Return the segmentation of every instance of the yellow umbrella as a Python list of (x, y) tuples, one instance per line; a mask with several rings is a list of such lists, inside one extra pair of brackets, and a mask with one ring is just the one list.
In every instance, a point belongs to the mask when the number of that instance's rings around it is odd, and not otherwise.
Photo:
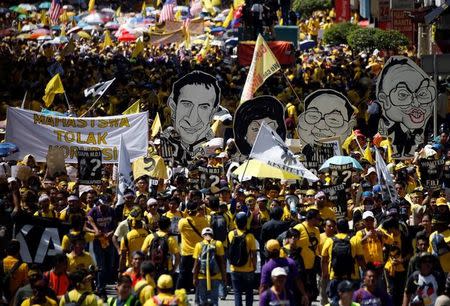
[(248, 160), (238, 167), (233, 173), (233, 174), (237, 175), (240, 180), (243, 174), (246, 177), (251, 177), (249, 176), (260, 178), (273, 178), (289, 180), (296, 180), (301, 178), (296, 175), (291, 173), (268, 165), (261, 161), (257, 160)]
[(77, 31), (77, 35), (82, 38), (89, 39), (91, 39), (91, 37), (87, 32), (83, 31), (79, 31), (78, 33)]

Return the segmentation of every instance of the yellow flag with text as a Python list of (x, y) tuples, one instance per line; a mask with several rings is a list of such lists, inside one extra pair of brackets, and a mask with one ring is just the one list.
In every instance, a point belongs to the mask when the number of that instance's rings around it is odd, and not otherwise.
[(137, 159), (132, 163), (133, 177), (138, 178), (145, 175), (151, 178), (156, 179), (168, 179), (166, 166), (163, 159), (157, 155), (148, 155)]
[(265, 41), (261, 35), (259, 34), (256, 42), (251, 65), (249, 70), (245, 84), (243, 90), (241, 98), (240, 103), (243, 103), (248, 100), (253, 98), (253, 95), (256, 91), (264, 82), (264, 81), (274, 73), (281, 69), (281, 67), (278, 61)]
[(140, 99), (139, 99), (135, 102), (122, 113), (124, 115), (126, 115), (138, 113), (140, 112)]
[(161, 131), (162, 127), (160, 118), (159, 113), (157, 113), (151, 127), (151, 137), (155, 137), (158, 133), (159, 132)]
[(53, 103), (54, 98), (56, 94), (60, 94), (65, 92), (62, 83), (61, 79), (59, 74), (56, 74), (48, 83), (46, 86), (45, 90), (45, 94), (42, 99), (45, 103), (45, 106), (48, 107)]

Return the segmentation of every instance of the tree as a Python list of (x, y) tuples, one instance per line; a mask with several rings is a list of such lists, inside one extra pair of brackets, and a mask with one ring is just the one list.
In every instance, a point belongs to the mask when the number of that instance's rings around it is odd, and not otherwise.
[(331, 7), (331, 0), (294, 0), (293, 4), (293, 8), (295, 11), (299, 11), (301, 15), (303, 18), (307, 18), (311, 16), (314, 11), (330, 9)]
[(379, 49), (377, 36), (383, 35), (379, 33), (384, 31), (377, 28), (359, 28), (349, 33), (347, 37), (348, 44), (355, 52), (366, 51), (371, 52), (376, 49)]
[(389, 30), (387, 31), (382, 31), (378, 33), (376, 38), (379, 49), (394, 51), (398, 51), (400, 48), (405, 47), (409, 45), (409, 41), (407, 37), (402, 33), (398, 31), (394, 30)]
[(323, 39), (326, 44), (334, 45), (347, 44), (348, 44), (347, 37), (350, 33), (357, 29), (359, 29), (359, 26), (355, 24), (348, 22), (344, 23), (340, 23), (334, 24), (329, 28), (324, 31)]

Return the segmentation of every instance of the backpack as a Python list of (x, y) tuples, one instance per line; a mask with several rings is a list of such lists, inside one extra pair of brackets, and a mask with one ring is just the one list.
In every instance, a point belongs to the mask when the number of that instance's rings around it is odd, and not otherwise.
[(148, 255), (150, 261), (154, 264), (157, 274), (167, 272), (168, 268), (169, 250), (169, 246), (168, 239), (167, 235), (163, 236), (160, 236), (155, 232), (151, 243), (149, 248)]
[(160, 306), (174, 306), (178, 305), (178, 299), (176, 296), (174, 297), (170, 300), (163, 300), (159, 299), (157, 295), (154, 295), (152, 299), (155, 305)]
[(9, 292), (10, 284), (11, 279), (20, 266), (21, 266), (22, 262), (23, 261), (19, 260), (13, 265), (11, 269), (7, 272), (4, 271), (4, 267), (3, 260), (0, 260), (0, 285), (1, 287), (0, 291), (3, 291), (4, 296), (8, 300), (12, 299), (11, 292)]
[(227, 224), (226, 220), (224, 216), (220, 214), (213, 214), (212, 213), (210, 222), (210, 226), (212, 229), (214, 234), (213, 236), (214, 240), (217, 240), (223, 242), (227, 240), (227, 232), (228, 234), (227, 228)]
[(351, 246), (349, 238), (339, 239), (333, 236), (333, 243), (331, 261), (331, 266), (337, 279), (344, 277), (350, 278), (354, 268), (354, 262), (351, 251)]
[(294, 250), (288, 249), (287, 248), (283, 246), (282, 248), (286, 255), (294, 261), (296, 265), (298, 272), (300, 272), (300, 273), (305, 271), (304, 261), (302, 256), (301, 255), (302, 248), (298, 248)]
[(437, 233), (433, 236), (433, 238), (431, 242), (432, 250), (432, 254), (436, 256), (441, 256), (449, 252), (450, 252), (450, 248), (445, 241), (443, 234)]
[(247, 249), (246, 237), (247, 233), (242, 234), (244, 235), (238, 236), (237, 230), (234, 230), (234, 237), (229, 246), (228, 253), (228, 257), (231, 265), (239, 267), (244, 266), (247, 262), (249, 257), (249, 253)]
[(199, 272), (204, 275), (208, 274), (207, 273), (207, 268), (209, 269), (210, 273), (211, 276), (216, 274), (220, 272), (220, 270), (216, 257), (216, 244), (213, 239), (210, 243), (207, 243), (201, 242), (201, 250), (199, 258), (198, 257), (200, 267)]
[(89, 293), (90, 292), (84, 292), (80, 297), (77, 302), (70, 301), (69, 293), (67, 291), (64, 296), (65, 305), (68, 306), (81, 306)]

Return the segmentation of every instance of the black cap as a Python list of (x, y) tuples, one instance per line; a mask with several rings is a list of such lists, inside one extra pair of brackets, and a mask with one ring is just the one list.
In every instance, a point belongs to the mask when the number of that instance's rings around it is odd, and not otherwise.
[(350, 281), (346, 280), (340, 282), (337, 288), (338, 292), (342, 292), (341, 293), (345, 292), (349, 292), (354, 290), (353, 285)]

